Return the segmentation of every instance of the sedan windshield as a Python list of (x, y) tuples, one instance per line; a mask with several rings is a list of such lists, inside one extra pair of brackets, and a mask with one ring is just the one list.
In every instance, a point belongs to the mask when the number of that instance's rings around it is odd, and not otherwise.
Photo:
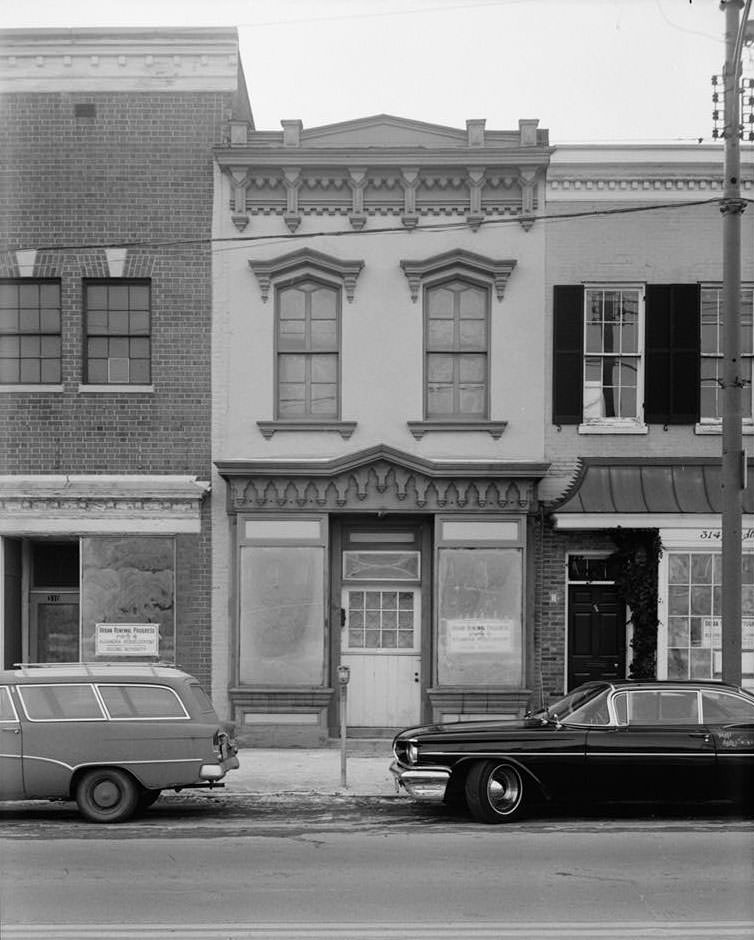
[(609, 724), (609, 713), (607, 703), (607, 698), (610, 685), (591, 684), (586, 686), (581, 686), (548, 707), (536, 713), (534, 717), (540, 718), (544, 721), (553, 721), (568, 724), (583, 724), (596, 725)]

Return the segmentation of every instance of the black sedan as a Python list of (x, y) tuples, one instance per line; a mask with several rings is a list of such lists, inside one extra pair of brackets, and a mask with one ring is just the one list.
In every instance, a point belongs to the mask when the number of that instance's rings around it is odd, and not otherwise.
[(616, 802), (699, 803), (712, 801), (754, 806), (754, 694), (719, 682), (624, 681), (620, 682), (592, 682), (581, 686), (550, 706), (522, 719), (446, 723), (403, 730), (393, 740), (394, 761), (390, 768), (398, 787), (417, 800), (465, 803), (475, 819), (489, 824), (518, 820), (530, 806), (543, 801), (590, 804)]

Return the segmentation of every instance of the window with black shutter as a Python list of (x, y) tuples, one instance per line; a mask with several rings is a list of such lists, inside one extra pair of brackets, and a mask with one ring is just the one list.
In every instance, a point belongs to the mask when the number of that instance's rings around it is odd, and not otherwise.
[(553, 424), (578, 424), (582, 421), (583, 409), (583, 359), (584, 289), (582, 285), (555, 285), (554, 290), (553, 394)]
[(645, 356), (645, 397), (644, 413), (646, 423), (673, 424), (693, 424), (699, 420), (700, 370), (700, 293), (698, 284), (648, 285), (646, 297)]

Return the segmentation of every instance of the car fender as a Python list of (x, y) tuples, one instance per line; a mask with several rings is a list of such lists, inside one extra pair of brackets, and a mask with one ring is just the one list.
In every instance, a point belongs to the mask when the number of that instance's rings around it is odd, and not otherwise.
[[(510, 764), (518, 769), (523, 778), (533, 782), (545, 799), (552, 800), (552, 794), (550, 790), (540, 777), (520, 759), (509, 754), (497, 754), (493, 752), (487, 754), (476, 754), (462, 759), (452, 766), (451, 786), (455, 789), (457, 787), (462, 787), (466, 777), (472, 765), (480, 761), (497, 761)], [(457, 770), (463, 770), (455, 781), (454, 778)]]

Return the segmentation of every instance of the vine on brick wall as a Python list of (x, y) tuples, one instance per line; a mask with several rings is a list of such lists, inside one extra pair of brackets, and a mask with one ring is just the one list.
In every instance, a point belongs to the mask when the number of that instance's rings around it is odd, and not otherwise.
[(630, 678), (648, 679), (656, 677), (656, 660), (658, 616), (658, 564), (662, 551), (658, 530), (636, 530), (617, 528), (610, 533), (616, 548), (611, 557), (615, 570), (616, 590), (621, 600), (625, 602), (631, 613), (629, 622), (633, 624), (633, 638), (631, 642), (633, 657), (630, 666)]

